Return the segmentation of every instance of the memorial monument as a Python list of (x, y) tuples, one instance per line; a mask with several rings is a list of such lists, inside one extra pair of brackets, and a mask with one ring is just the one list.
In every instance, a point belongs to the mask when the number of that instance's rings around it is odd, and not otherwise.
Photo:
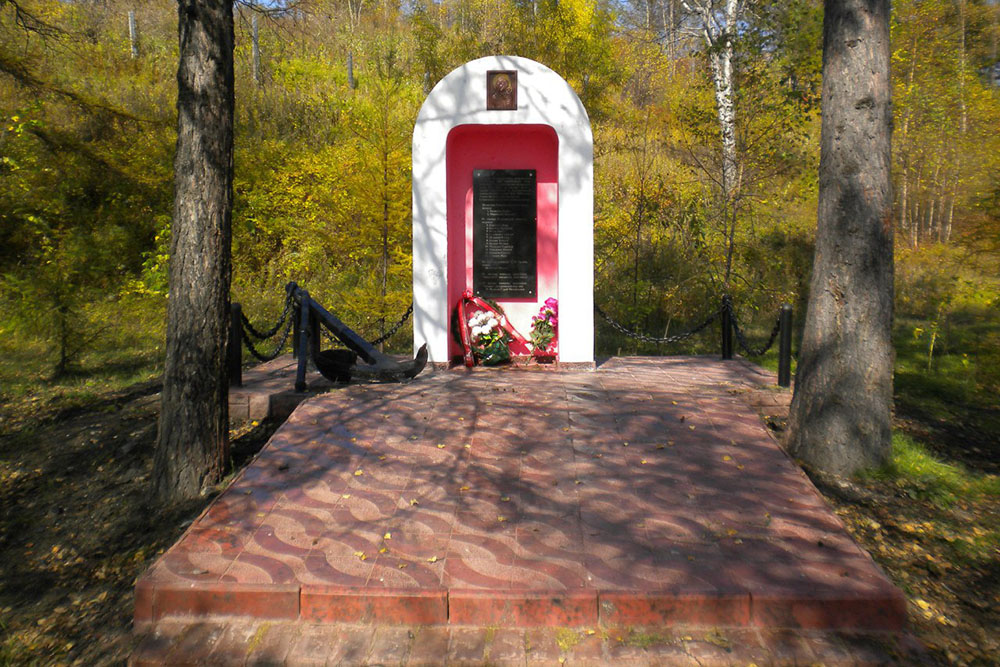
[(593, 366), (593, 139), (587, 112), (569, 84), (549, 68), (528, 58), (509, 56), (479, 58), (454, 70), (437, 84), (426, 99), (416, 121), (413, 138), (413, 229), (414, 349), (427, 342), (431, 364), (448, 365), (463, 353), (451, 330), (456, 305), (467, 292), (500, 305), (514, 328), (526, 335), (538, 310), (551, 298), (559, 302), (557, 358), (561, 364)]

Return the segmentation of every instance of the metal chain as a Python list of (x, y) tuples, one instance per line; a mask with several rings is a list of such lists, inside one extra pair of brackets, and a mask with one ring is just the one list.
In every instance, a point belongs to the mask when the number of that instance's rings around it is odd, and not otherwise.
[(394, 324), (394, 326), (381, 336), (370, 343), (374, 347), (390, 339), (403, 325), (413, 312), (413, 303), (411, 303), (399, 321)]
[(261, 362), (266, 362), (277, 358), (286, 344), (292, 328), (294, 318), (289, 317), (280, 341), (274, 349), (272, 353), (267, 355), (260, 353), (256, 348), (250, 338), (246, 334), (247, 332), (244, 327), (244, 333), (242, 339), (250, 353)]
[(597, 313), (615, 329), (625, 336), (638, 340), (642, 342), (663, 344), (680, 342), (689, 338), (700, 332), (717, 319), (720, 315), (721, 309), (714, 312), (703, 322), (691, 330), (670, 336), (664, 337), (656, 337), (633, 332), (614, 320), (595, 304), (594, 306)]
[(729, 300), (724, 301), (724, 307), (729, 309), (731, 320), (739, 345), (748, 356), (762, 356), (771, 348), (780, 330), (780, 314), (776, 321), (766, 344), (760, 348), (751, 348), (737, 321), (735, 310)]
[[(394, 335), (410, 317), (413, 311), (412, 301), (402, 316), (388, 331), (378, 338), (368, 343), (374, 347), (386, 341)], [(329, 342), (335, 345), (341, 344), (325, 327), (320, 327), (323, 334)]]
[(290, 292), (286, 299), (282, 313), (277, 324), (266, 332), (262, 333), (257, 331), (250, 322), (244, 313), (241, 312), (241, 318), (245, 331), (260, 340), (264, 340), (270, 338), (276, 334), (284, 323), (290, 312), (292, 305), (292, 297)]

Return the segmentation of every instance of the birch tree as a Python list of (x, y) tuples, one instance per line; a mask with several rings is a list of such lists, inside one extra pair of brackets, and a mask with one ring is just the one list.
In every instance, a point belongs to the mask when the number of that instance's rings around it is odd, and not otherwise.
[(713, 81), (721, 151), (721, 170), (718, 185), (720, 191), (719, 208), (726, 240), (725, 272), (723, 282), (728, 286), (732, 271), (735, 235), (738, 214), (740, 175), (737, 146), (736, 111), (734, 97), (734, 74), (733, 70), (735, 30), (744, 8), (740, 0), (684, 0), (683, 5), (694, 21), (692, 27), (702, 38), (707, 48)]

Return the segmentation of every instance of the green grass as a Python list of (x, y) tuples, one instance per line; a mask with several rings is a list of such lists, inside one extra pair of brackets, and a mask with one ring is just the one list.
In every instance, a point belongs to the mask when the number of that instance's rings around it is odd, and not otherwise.
[(928, 500), (947, 506), (954, 505), (959, 498), (974, 501), (987, 496), (1000, 498), (1000, 476), (973, 473), (960, 464), (944, 462), (935, 456), (922, 444), (904, 433), (896, 432), (893, 436), (892, 461), (886, 466), (867, 474), (873, 478), (892, 482), (903, 492), (912, 497)]
[(92, 304), (77, 336), (88, 337), (89, 342), (73, 360), (66, 373), (58, 377), (54, 375), (58, 352), (52, 342), (21, 326), (0, 322), (0, 431), (36, 416), (89, 405), (100, 397), (158, 377), (162, 370), (163, 327), (164, 317), (162, 301), (129, 298), (106, 303)]

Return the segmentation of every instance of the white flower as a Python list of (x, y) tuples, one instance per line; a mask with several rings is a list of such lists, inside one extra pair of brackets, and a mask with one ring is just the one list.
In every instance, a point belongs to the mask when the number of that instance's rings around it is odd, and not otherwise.
[(476, 326), (477, 322), (475, 318), (470, 318), (468, 322), (468, 327), (472, 327)]
[(472, 327), (471, 332), (473, 337), (478, 337), (484, 332), (481, 326), (476, 325)]
[(499, 321), (502, 326), (506, 326), (507, 322), (505, 316), (501, 315), (499, 319)]

